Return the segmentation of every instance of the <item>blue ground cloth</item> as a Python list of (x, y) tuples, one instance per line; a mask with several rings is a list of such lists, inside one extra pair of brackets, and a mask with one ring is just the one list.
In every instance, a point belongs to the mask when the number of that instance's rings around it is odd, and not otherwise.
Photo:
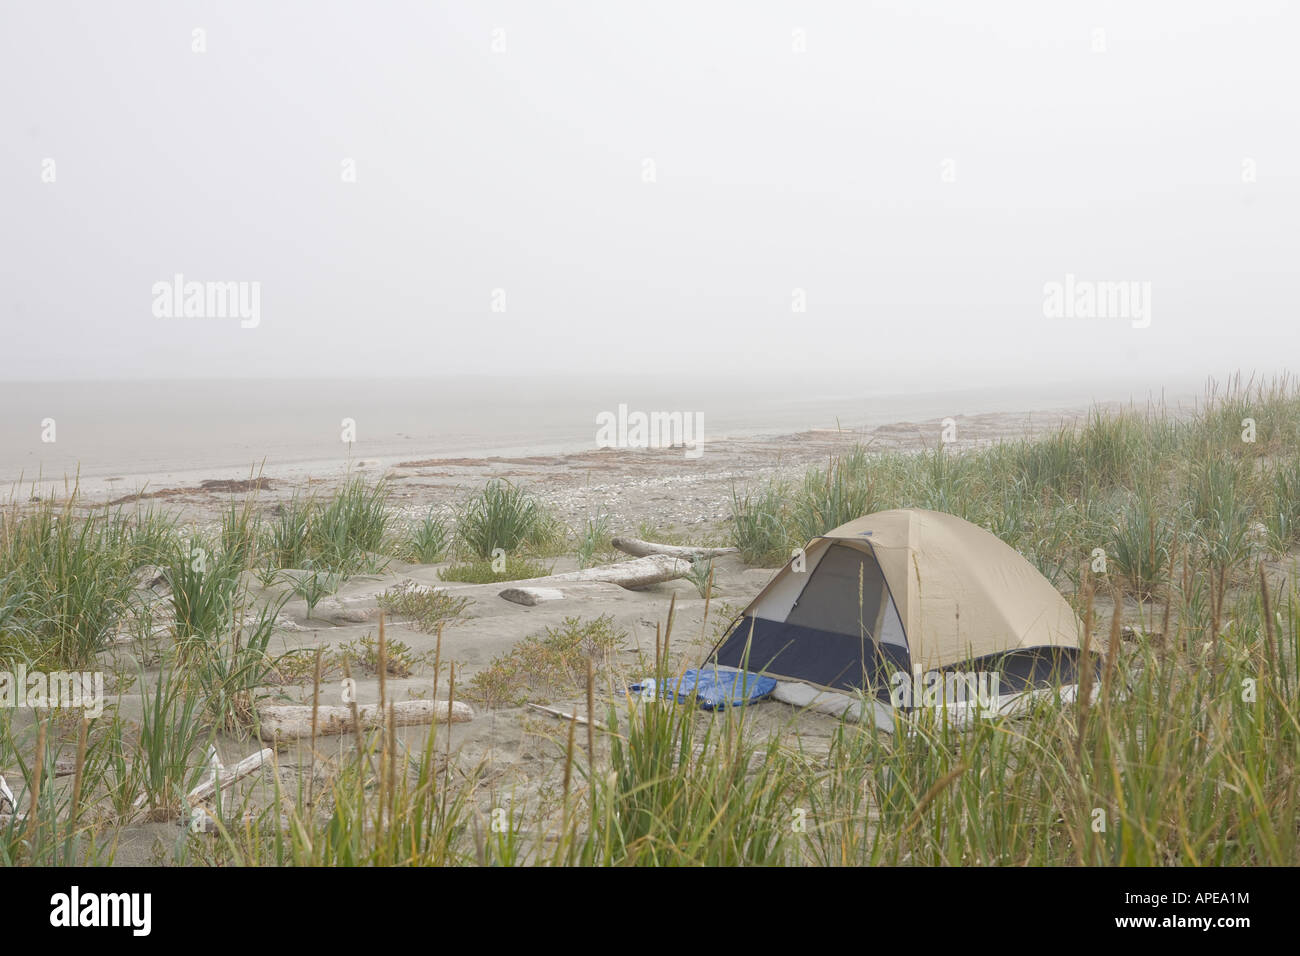
[(630, 686), (631, 691), (683, 703), (694, 696), (704, 710), (724, 709), (730, 706), (740, 706), (765, 698), (775, 690), (777, 683), (775, 679), (748, 672), (709, 668), (704, 670), (686, 670), (680, 678), (671, 678), (655, 689), (655, 680), (649, 679)]

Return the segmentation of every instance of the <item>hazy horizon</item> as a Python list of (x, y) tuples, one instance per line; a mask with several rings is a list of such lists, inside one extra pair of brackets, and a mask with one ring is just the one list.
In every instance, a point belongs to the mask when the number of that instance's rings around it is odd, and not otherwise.
[[(1283, 3), (1151, 4), (1137, 9), (1002, 3), (806, 7), (785, 3), (658, 4), (639, 10), (591, 3), (395, 4), (238, 3), (9, 5), (0, 14), (0, 119), (9, 131), (0, 146), (2, 380), (440, 378), (454, 374), (659, 376), (668, 381), (769, 374), (771, 390), (830, 371), (886, 393), (1088, 381), (1160, 385), (1244, 371), (1270, 375), (1294, 365), (1300, 162), (1300, 106), (1293, 95), (1300, 13)], [(176, 309), (187, 283), (241, 283), (258, 314), (171, 318), (164, 291), (178, 274)], [(1134, 299), (1119, 316), (1052, 310), (1051, 287), (1130, 282)]]

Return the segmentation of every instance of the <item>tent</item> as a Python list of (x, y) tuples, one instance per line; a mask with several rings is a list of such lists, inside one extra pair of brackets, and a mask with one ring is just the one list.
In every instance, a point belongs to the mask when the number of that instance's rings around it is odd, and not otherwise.
[(719, 667), (748, 669), (779, 680), (777, 698), (800, 704), (825, 697), (812, 689), (861, 698), (861, 693), (895, 707), (912, 708), (940, 699), (946, 705), (979, 680), (991, 681), (1000, 703), (1039, 689), (1077, 686), (1083, 625), (1068, 603), (1029, 561), (994, 535), (954, 515), (920, 509), (895, 509), (862, 517), (813, 540), (782, 569), (752, 601), (715, 648), (713, 658)]

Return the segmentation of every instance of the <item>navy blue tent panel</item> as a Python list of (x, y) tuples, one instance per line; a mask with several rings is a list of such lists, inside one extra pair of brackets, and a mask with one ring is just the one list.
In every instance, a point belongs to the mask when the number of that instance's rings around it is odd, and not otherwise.
[(747, 617), (741, 619), (717, 650), (716, 661), (719, 665), (747, 669), (783, 678), (811, 683), (825, 687), (850, 690), (874, 687), (878, 695), (887, 699), (889, 695), (889, 677), (895, 671), (911, 672), (907, 652), (901, 647), (875, 642), (870, 636), (848, 635), (795, 624)]

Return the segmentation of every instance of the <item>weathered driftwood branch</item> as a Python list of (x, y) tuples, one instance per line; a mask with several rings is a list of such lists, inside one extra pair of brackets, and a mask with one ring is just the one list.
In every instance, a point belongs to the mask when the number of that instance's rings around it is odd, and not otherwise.
[(589, 719), (584, 717), (557, 709), (534, 703), (528, 701), (527, 706), (532, 709), (556, 718), (573, 721), (584, 726), (590, 723)]
[(187, 799), (192, 804), (205, 799), (219, 790), (223, 790), (244, 777), (256, 771), (273, 758), (273, 750), (266, 748), (241, 760), (231, 768), (223, 767), (213, 753), (214, 766), (211, 775), (189, 792)]
[(654, 555), (665, 555), (691, 561), (716, 557), (727, 554), (737, 553), (738, 549), (734, 547), (713, 548), (707, 547), (667, 545), (630, 537), (614, 537), (611, 542), (613, 547), (628, 554), (639, 557)]
[(16, 813), (17, 809), (16, 798), (8, 786), (3, 776), (0, 774), (0, 814), (6, 815)]
[(558, 574), (514, 584), (545, 587), (560, 582), (586, 583), (599, 582), (615, 584), (624, 588), (639, 588), (685, 576), (691, 570), (689, 561), (667, 555), (650, 555), (629, 561)]
[[(469, 705), (459, 701), (451, 702), (440, 700), (420, 699), (392, 702), (391, 707), (395, 725), (402, 726), (428, 724), (434, 722), (464, 722), (473, 719), (473, 712)], [(308, 705), (264, 705), (259, 708), (260, 725), (265, 735), (277, 738), (291, 738), (310, 737), (312, 733), (312, 707)], [(351, 707), (340, 705), (322, 705), (317, 708), (317, 735), (336, 735), (355, 731)], [(379, 710), (378, 705), (369, 704), (356, 707), (362, 728), (380, 727), (387, 721), (387, 714)]]

